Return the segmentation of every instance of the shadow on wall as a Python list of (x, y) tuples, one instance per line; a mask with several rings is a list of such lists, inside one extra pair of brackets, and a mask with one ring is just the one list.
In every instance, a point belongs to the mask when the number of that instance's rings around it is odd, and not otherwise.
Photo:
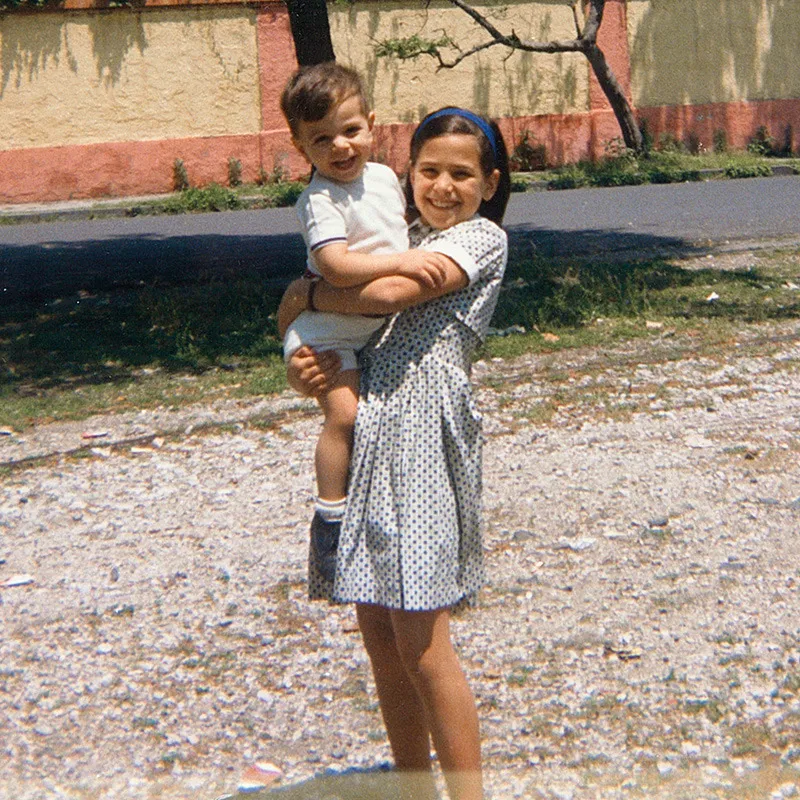
[(642, 107), (669, 105), (719, 103), (746, 100), (800, 98), (800, 71), (797, 67), (797, 43), (800, 38), (800, 5), (794, 0), (695, 0), (691, 2), (650, 2), (632, 42), (631, 59), (637, 106)]
[(56, 64), (65, 63), (71, 71), (77, 74), (79, 67), (78, 56), (75, 51), (76, 42), (71, 39), (81, 26), (87, 28), (91, 37), (98, 78), (108, 87), (119, 82), (124, 61), (129, 51), (135, 47), (142, 53), (146, 49), (147, 43), (140, 11), (116, 9), (113, 13), (81, 12), (65, 17), (44, 12), (7, 14), (0, 19), (0, 69), (2, 73), (0, 84), (0, 99), (10, 83), (19, 89), (24, 79), (31, 81), (52, 62)]

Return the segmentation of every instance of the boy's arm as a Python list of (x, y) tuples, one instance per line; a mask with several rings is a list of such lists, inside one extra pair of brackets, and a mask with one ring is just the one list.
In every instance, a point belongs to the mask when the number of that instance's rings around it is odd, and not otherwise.
[(389, 315), (409, 307), (458, 290), (467, 286), (469, 281), (466, 273), (449, 257), (439, 254), (444, 261), (445, 279), (441, 285), (434, 287), (424, 286), (417, 280), (400, 275), (393, 275), (377, 279), (355, 287), (337, 288), (324, 281), (310, 281), (304, 278), (295, 280), (286, 290), (278, 311), (278, 325), (280, 336), (284, 335), (286, 329), (299, 314), (307, 310), (381, 316)]
[(338, 288), (354, 287), (379, 278), (391, 275), (403, 275), (418, 281), (424, 285), (433, 288), (442, 285), (446, 276), (446, 259), (441, 254), (419, 250), (411, 250), (403, 252), (377, 255), (350, 251), (345, 242), (332, 242), (313, 251), (313, 259), (321, 275), (332, 286)]

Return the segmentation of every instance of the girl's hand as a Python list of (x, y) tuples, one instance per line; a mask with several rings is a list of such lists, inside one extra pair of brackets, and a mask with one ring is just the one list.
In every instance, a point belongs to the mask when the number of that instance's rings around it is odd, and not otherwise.
[(307, 310), (307, 301), (309, 288), (311, 281), (305, 278), (300, 278), (293, 281), (286, 290), (280, 303), (277, 314), (277, 324), (279, 336), (283, 339), (289, 326), (303, 311)]
[(339, 371), (341, 364), (338, 354), (333, 350), (318, 352), (307, 346), (302, 346), (292, 355), (287, 368), (287, 380), (291, 387), (305, 396), (318, 397), (325, 394), (329, 391), (334, 377)]
[(423, 285), (433, 289), (443, 286), (447, 278), (447, 270), (448, 260), (443, 254), (416, 249), (409, 251), (402, 256), (402, 264), (397, 274), (416, 280)]

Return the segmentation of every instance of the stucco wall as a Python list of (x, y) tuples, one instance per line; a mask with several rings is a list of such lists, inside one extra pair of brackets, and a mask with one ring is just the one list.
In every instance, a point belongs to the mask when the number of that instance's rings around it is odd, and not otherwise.
[(200, 136), (233, 135), (259, 132), (261, 125), (255, 10), (242, 7), (152, 9), (23, 14), (0, 15), (0, 149), (86, 144), (100, 142), (153, 140)]
[[(359, 69), (365, 77), (379, 123), (417, 121), (429, 111), (448, 104), (464, 105), (487, 114), (500, 117), (583, 112), (588, 109), (589, 83), (587, 60), (580, 54), (511, 54), (504, 47), (495, 47), (475, 55), (452, 70), (437, 70), (437, 64), (431, 56), (405, 61), (375, 57), (374, 46), (377, 41), (415, 35), (434, 40), (446, 33), (464, 49), (487, 40), (488, 36), (476, 26), (472, 19), (447, 3), (435, 0), (425, 9), (421, 3), (372, 1), (330, 5), (330, 20), (334, 47), (338, 59)], [(504, 32), (515, 31), (523, 39), (574, 39), (575, 27), (570, 6), (562, 0), (537, 0), (490, 5), (476, 4), (476, 8), (487, 16)]]
[(717, 103), (800, 98), (800, 63), (796, 57), (800, 37), (800, 3), (796, 0), (636, 0), (628, 0), (628, 12), (633, 102), (636, 107)]

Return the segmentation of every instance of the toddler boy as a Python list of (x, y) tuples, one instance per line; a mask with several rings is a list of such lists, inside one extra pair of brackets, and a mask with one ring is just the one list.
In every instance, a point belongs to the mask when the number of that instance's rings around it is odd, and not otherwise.
[[(443, 256), (418, 250), (409, 251), (404, 196), (396, 175), (389, 167), (369, 161), (375, 115), (368, 107), (360, 77), (355, 71), (332, 62), (299, 69), (287, 84), (280, 105), (291, 130), (293, 144), (314, 167), (312, 180), (296, 204), (308, 253), (307, 275), (339, 287), (352, 287), (386, 275), (401, 274), (431, 286), (440, 286), (445, 276)], [(335, 349), (341, 358), (341, 369), (328, 392), (319, 399), (325, 419), (315, 453), (317, 496), (311, 530), (311, 554), (323, 578), (333, 581), (338, 534), (345, 507), (348, 473), (359, 386), (357, 353), (385, 320), (379, 318), (305, 311), (290, 325), (284, 336), (284, 356), (287, 362), (298, 348), (306, 344), (318, 351)], [(313, 283), (309, 291), (309, 307), (313, 309)]]

